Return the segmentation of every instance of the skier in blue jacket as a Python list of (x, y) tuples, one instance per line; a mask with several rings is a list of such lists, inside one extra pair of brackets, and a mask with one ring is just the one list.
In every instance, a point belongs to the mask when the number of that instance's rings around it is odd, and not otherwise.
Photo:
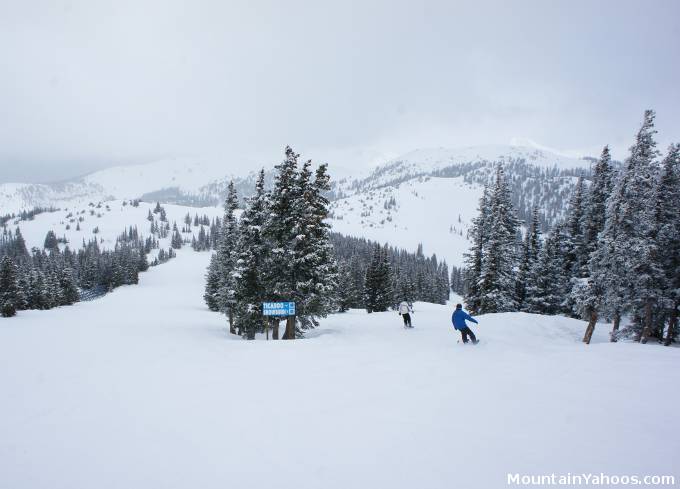
[(460, 331), (464, 343), (468, 343), (468, 334), (471, 339), (473, 344), (477, 344), (478, 342), (475, 335), (470, 328), (466, 325), (466, 319), (478, 325), (478, 321), (462, 310), (462, 304), (457, 304), (454, 312), (452, 316), (452, 322), (455, 329)]

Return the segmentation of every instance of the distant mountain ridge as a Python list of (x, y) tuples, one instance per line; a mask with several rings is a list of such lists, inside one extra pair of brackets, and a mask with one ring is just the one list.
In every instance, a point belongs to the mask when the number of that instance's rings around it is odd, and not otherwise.
[[(184, 158), (174, 158), (140, 165), (111, 167), (82, 177), (63, 182), (47, 184), (6, 183), (0, 185), (0, 213), (16, 212), (34, 207), (67, 206), (72, 202), (97, 201), (116, 199), (129, 199), (158, 200), (162, 202), (196, 206), (219, 205), (224, 198), (228, 182), (233, 178), (242, 196), (247, 196), (253, 186), (255, 171), (235, 175), (218, 165), (207, 165), (195, 160)], [(588, 168), (591, 162), (587, 159), (569, 158), (537, 148), (505, 145), (491, 145), (456, 149), (435, 148), (415, 150), (377, 166), (363, 177), (335, 179), (330, 197), (335, 200), (360, 192), (392, 185), (414, 178), (429, 176), (446, 176), (447, 172), (466, 174), (501, 163), (509, 167), (523, 165), (548, 171), (571, 172)], [(333, 175), (333, 161), (329, 168)]]
[(573, 172), (589, 168), (591, 163), (588, 159), (565, 157), (539, 148), (505, 145), (489, 145), (454, 149), (440, 148), (418, 149), (393, 159), (377, 167), (363, 179), (343, 180), (337, 190), (349, 195), (355, 191), (391, 185), (412, 178), (445, 174), (455, 168), (476, 168), (493, 166), (497, 164), (509, 165), (522, 165), (548, 171)]
[[(435, 253), (452, 265), (461, 265), (462, 254), (469, 246), (467, 232), (485, 184), (492, 182), (498, 165), (503, 165), (520, 219), (527, 221), (534, 206), (538, 207), (542, 227), (547, 229), (563, 216), (579, 176), (589, 177), (593, 158), (571, 158), (549, 152), (542, 148), (494, 145), (455, 149), (436, 148), (415, 150), (351, 177), (334, 179), (328, 196), (331, 201), (331, 215), (329, 221), (335, 231), (348, 235), (362, 237), (412, 250), (422, 243), (427, 255)], [(229, 181), (233, 179), (240, 199), (247, 198), (254, 189), (255, 171), (234, 176), (220, 168), (185, 159), (173, 159), (135, 166), (115, 167), (93, 173), (81, 178), (55, 184), (0, 184), (0, 215), (37, 207), (72, 207), (98, 201), (134, 199), (196, 207), (222, 206)], [(267, 185), (271, 186), (274, 174), (270, 169), (266, 175)], [(333, 177), (333, 161), (329, 170)]]

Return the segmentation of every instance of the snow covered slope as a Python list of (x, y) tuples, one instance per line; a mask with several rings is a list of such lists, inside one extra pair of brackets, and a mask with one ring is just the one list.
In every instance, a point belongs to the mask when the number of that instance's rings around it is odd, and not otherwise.
[(196, 192), (205, 185), (220, 178), (228, 177), (232, 173), (223, 166), (205, 164), (195, 160), (182, 158), (157, 161), (145, 165), (120, 166), (99, 171), (83, 177), (83, 182), (101, 186), (107, 194), (112, 195), (119, 199), (128, 199), (137, 198), (145, 193), (155, 190), (172, 187), (179, 187), (188, 192)]
[[(8, 226), (12, 229), (19, 226), (29, 251), (32, 247), (43, 248), (46, 233), (52, 229), (59, 238), (66, 237), (72, 250), (76, 250), (81, 247), (83, 240), (88, 241), (95, 237), (99, 240), (100, 249), (109, 249), (115, 246), (116, 239), (122, 232), (130, 227), (136, 226), (140, 235), (145, 237), (150, 236), (150, 223), (147, 219), (149, 210), (153, 210), (155, 204), (141, 202), (136, 208), (125, 201), (115, 200), (97, 204), (71, 207), (52, 212), (47, 212), (36, 215), (32, 221), (20, 221), (15, 225), (13, 220)], [(170, 226), (176, 222), (180, 231), (184, 225), (184, 219), (187, 213), (193, 218), (197, 213), (199, 217), (207, 215), (211, 221), (215, 217), (222, 217), (223, 211), (216, 207), (199, 208), (164, 204)], [(197, 236), (201, 226), (191, 225), (191, 233), (182, 233), (185, 240), (191, 241), (192, 236)], [(170, 247), (170, 236), (159, 241), (160, 248)], [(157, 222), (159, 215), (153, 214)], [(92, 232), (97, 228), (97, 233)]]
[(434, 148), (414, 150), (377, 166), (368, 176), (352, 180), (344, 180), (336, 191), (349, 194), (369, 188), (376, 188), (409, 178), (426, 175), (431, 175), (451, 167), (467, 166), (469, 171), (481, 166), (501, 163), (507, 167), (513, 164), (527, 165), (546, 169), (569, 170), (588, 168), (590, 163), (583, 159), (566, 157), (545, 150), (532, 147), (505, 145), (488, 145), (463, 148)]
[(201, 302), (203, 275), (210, 254), (181, 251), (175, 260), (140, 275), (140, 286), (122, 287), (99, 300), (49, 311), (23, 311), (15, 318), (0, 320), (0, 488), (117, 488), (296, 488), (485, 489), (506, 487), (507, 473), (534, 474), (554, 473), (665, 474), (674, 471), (671, 455), (680, 452), (680, 427), (675, 422), (678, 393), (680, 349), (606, 342), (606, 328), (598, 326), (593, 345), (579, 343), (585, 323), (565, 318), (517, 314), (483, 315), (475, 329), (482, 340), (478, 346), (460, 345), (449, 321), (450, 307), (416, 304), (413, 330), (403, 330), (396, 312), (368, 314), (358, 310), (330, 317), (303, 341), (242, 341), (226, 334), (224, 317), (208, 311)]
[(79, 202), (86, 202), (90, 200), (102, 200), (108, 197), (103, 188), (95, 184), (86, 184), (80, 181), (75, 181), (57, 184), (36, 184), (10, 183), (0, 184), (0, 215), (20, 212), (22, 210), (28, 210), (38, 207), (59, 207)]
[(468, 248), (467, 232), (482, 193), (482, 188), (478, 185), (465, 183), (462, 177), (454, 178), (420, 177), (399, 184), (357, 194), (332, 202), (331, 207), (332, 217), (330, 221), (334, 231), (349, 235), (368, 238), (382, 243), (386, 242), (413, 251), (422, 243), (426, 255), (436, 254), (450, 265), (462, 266), (463, 254)]
[(421, 242), (427, 255), (435, 253), (452, 265), (462, 265), (464, 251), (468, 249), (467, 232), (472, 219), (476, 215), (478, 202), (485, 184), (494, 180), (496, 164), (503, 164), (521, 220), (528, 219), (534, 205), (539, 206), (543, 225), (549, 226), (564, 213), (579, 173), (588, 169), (589, 161), (559, 155), (537, 148), (517, 146), (482, 146), (460, 149), (431, 149), (414, 151), (377, 167), (365, 178), (339, 181), (334, 189), (336, 197), (332, 204), (332, 225), (336, 231), (356, 236), (361, 236), (413, 250)]
[(181, 158), (173, 158), (140, 165), (118, 166), (95, 172), (86, 176), (65, 182), (49, 184), (18, 184), (14, 183), (0, 184), (0, 214), (14, 212), (38, 206), (43, 207), (63, 207), (86, 204), (91, 201), (117, 199), (121, 200), (138, 198), (147, 193), (170, 188), (177, 188), (187, 193), (200, 193), (203, 186), (228, 177), (233, 174), (226, 166), (206, 163), (196, 160)]

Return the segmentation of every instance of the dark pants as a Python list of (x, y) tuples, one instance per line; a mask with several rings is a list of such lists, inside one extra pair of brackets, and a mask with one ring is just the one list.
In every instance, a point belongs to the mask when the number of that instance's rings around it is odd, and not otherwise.
[(411, 321), (410, 314), (408, 313), (402, 315), (404, 323), (404, 326), (411, 327)]
[(472, 331), (468, 326), (463, 327), (465, 328), (460, 329), (460, 332), (462, 336), (463, 342), (466, 343), (468, 342), (468, 334), (473, 343), (477, 341), (475, 335)]

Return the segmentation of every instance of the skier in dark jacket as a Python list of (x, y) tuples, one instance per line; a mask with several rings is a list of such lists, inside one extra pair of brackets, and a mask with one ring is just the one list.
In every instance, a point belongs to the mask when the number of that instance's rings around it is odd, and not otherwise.
[(462, 304), (457, 304), (454, 312), (452, 316), (452, 322), (455, 329), (460, 331), (464, 343), (468, 343), (468, 334), (471, 339), (473, 344), (477, 344), (478, 342), (475, 335), (470, 328), (466, 325), (466, 319), (478, 325), (478, 321), (462, 310)]

